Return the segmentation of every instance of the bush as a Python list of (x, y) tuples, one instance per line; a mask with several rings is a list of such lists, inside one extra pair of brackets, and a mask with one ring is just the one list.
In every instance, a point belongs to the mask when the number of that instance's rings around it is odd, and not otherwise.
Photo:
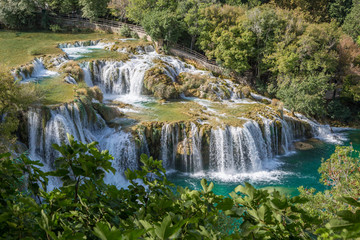
[(58, 25), (57, 24), (53, 25), (50, 25), (49, 28), (51, 31), (55, 33), (61, 32), (65, 31)]
[(131, 37), (135, 39), (139, 39), (140, 38), (138, 34), (136, 32), (132, 31), (131, 33)]
[(128, 38), (132, 37), (132, 32), (129, 26), (128, 25), (124, 25), (120, 28), (119, 33), (120, 35)]
[(350, 120), (351, 118), (351, 111), (348, 107), (343, 104), (342, 104), (340, 100), (333, 100), (328, 104), (327, 109), (329, 117), (335, 120), (339, 120), (343, 122), (346, 122)]

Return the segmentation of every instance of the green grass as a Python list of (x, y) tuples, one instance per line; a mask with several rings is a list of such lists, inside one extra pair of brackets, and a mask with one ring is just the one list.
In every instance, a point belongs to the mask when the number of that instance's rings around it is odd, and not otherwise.
[(85, 53), (84, 56), (76, 60), (79, 61), (83, 61), (102, 60), (110, 60), (121, 61), (125, 61), (129, 59), (129, 55), (125, 53), (121, 53), (107, 50), (101, 49), (93, 49), (92, 52), (88, 53)]
[(127, 113), (127, 115), (139, 121), (159, 121), (163, 122), (166, 121), (170, 122), (177, 121), (186, 121), (193, 120), (197, 118), (196, 114), (200, 112), (203, 107), (196, 103), (190, 101), (185, 103), (178, 101), (173, 101), (163, 104), (155, 102), (147, 103), (144, 105), (148, 108), (142, 109), (140, 113)]
[(79, 33), (75, 34), (65, 33), (39, 32), (21, 32), (0, 30), (0, 65), (4, 68), (11, 68), (28, 63), (36, 56), (48, 54), (59, 54), (64, 53), (57, 47), (58, 43), (80, 41), (104, 39), (112, 39), (119, 38), (119, 36), (113, 34), (95, 33)]
[(73, 101), (74, 99), (75, 94), (74, 89), (75, 86), (71, 84), (66, 83), (63, 81), (64, 77), (64, 75), (60, 75), (52, 78), (47, 78), (37, 83), (40, 91), (44, 94), (44, 99), (43, 97), (42, 102), (44, 105), (48, 105), (59, 104)]

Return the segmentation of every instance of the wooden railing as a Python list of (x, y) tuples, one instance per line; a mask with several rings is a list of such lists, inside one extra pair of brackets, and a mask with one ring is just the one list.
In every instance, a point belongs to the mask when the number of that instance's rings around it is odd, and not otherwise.
[[(111, 28), (119, 30), (124, 26), (128, 26), (132, 31), (136, 32), (140, 35), (147, 35), (146, 31), (140, 26), (133, 24), (101, 18), (98, 18), (96, 21), (81, 17), (80, 15), (54, 15), (50, 18), (57, 20), (61, 24), (71, 23), (73, 25), (81, 25), (84, 27), (99, 27), (105, 29)], [(198, 61), (206, 67), (213, 71), (220, 73), (224, 70), (221, 67), (217, 65), (215, 61), (210, 60), (204, 55), (198, 52), (179, 44), (170, 44), (170, 52), (176, 55), (187, 58), (193, 59)]]

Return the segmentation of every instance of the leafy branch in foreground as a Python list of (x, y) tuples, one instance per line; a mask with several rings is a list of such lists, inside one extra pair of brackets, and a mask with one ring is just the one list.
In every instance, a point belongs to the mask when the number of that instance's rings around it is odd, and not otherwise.
[[(115, 171), (111, 166), (112, 158), (107, 151), (99, 151), (96, 147), (97, 143), (84, 144), (69, 136), (69, 144), (54, 145), (61, 155), (55, 162), (57, 170), (43, 174), (40, 162), (31, 161), (24, 155), (14, 161), (9, 154), (0, 155), (0, 237), (8, 239), (100, 239), (104, 240), (121, 239), (317, 239), (352, 239), (360, 236), (360, 203), (356, 198), (344, 197), (338, 200), (351, 208), (340, 211), (329, 221), (308, 210), (307, 206), (311, 206), (313, 200), (309, 195), (290, 198), (276, 191), (257, 189), (247, 183), (243, 186), (238, 186), (228, 197), (217, 195), (212, 191), (215, 184), (201, 180), (202, 190), (192, 190), (188, 188), (176, 187), (168, 180), (161, 161), (142, 155), (140, 159), (141, 167), (137, 170), (128, 170), (124, 173), (130, 184), (126, 189), (119, 189), (104, 182), (105, 173)], [(57, 188), (51, 191), (45, 191), (49, 178), (61, 180)]]

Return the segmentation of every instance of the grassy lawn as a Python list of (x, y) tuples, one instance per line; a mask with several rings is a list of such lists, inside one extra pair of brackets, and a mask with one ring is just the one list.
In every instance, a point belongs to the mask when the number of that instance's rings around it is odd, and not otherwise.
[(102, 60), (108, 60), (125, 61), (129, 59), (129, 54), (125, 53), (120, 53), (118, 52), (101, 49), (93, 49), (93, 51), (89, 53), (85, 53), (83, 57), (76, 60), (79, 61), (83, 61)]
[(35, 56), (49, 54), (59, 54), (64, 53), (57, 47), (58, 43), (67, 42), (80, 41), (104, 39), (112, 39), (120, 37), (114, 34), (92, 33), (79, 33), (75, 34), (44, 32), (26, 32), (8, 31), (0, 30), (0, 65), (6, 68), (12, 68), (29, 62), (34, 59)]
[(33, 83), (38, 85), (40, 91), (44, 94), (42, 101), (43, 104), (46, 105), (58, 104), (68, 102), (70, 102), (74, 100), (75, 93), (74, 89), (75, 85), (70, 84), (66, 83), (63, 81), (64, 77), (64, 75), (60, 75), (55, 77), (42, 80), (40, 83)]

